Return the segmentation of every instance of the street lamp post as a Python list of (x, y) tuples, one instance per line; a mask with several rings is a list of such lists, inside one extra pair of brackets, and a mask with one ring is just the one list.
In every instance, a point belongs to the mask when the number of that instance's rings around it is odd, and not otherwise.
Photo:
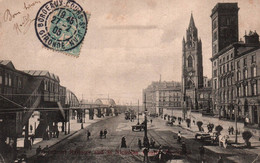
[(144, 146), (147, 147), (149, 146), (149, 142), (147, 134), (147, 115), (146, 100), (146, 93), (145, 95), (144, 99), (145, 98), (144, 102), (145, 108), (145, 120), (144, 124), (145, 122), (144, 135)]
[[(232, 109), (234, 109), (234, 113), (235, 115), (234, 114), (235, 118), (235, 142), (237, 145), (237, 141), (238, 137), (237, 139), (238, 134), (237, 125), (237, 114), (239, 105), (237, 102), (237, 104), (233, 104), (232, 102), (231, 106), (232, 104)], [(235, 105), (235, 107), (233, 106)]]
[(138, 101), (138, 121), (137, 125), (141, 124), (139, 122), (139, 98)]

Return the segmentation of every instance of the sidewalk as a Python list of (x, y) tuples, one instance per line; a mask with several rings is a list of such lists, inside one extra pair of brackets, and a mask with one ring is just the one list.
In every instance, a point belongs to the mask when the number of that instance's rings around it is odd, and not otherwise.
[[(25, 153), (27, 157), (28, 158), (32, 157), (36, 155), (36, 150), (40, 145), (42, 149), (48, 145), (49, 148), (68, 138), (83, 130), (81, 130), (81, 123), (77, 123), (77, 120), (70, 120), (70, 133), (65, 135), (65, 133), (60, 131), (59, 138), (52, 138), (49, 140), (43, 140), (38, 138), (36, 139), (35, 140), (31, 150), (28, 150), (22, 149), (18, 151), (18, 155), (19, 154), (26, 152)], [(98, 122), (102, 120), (105, 120), (112, 117), (113, 116), (106, 116), (108, 117), (101, 118), (97, 118), (93, 120), (87, 120), (85, 121), (87, 122), (83, 123), (83, 127), (86, 128), (92, 124)]]
[[(241, 150), (247, 153), (247, 152), (251, 152), (257, 154), (255, 155), (260, 155), (260, 141), (259, 141), (257, 136), (253, 137), (250, 140), (252, 148), (243, 148), (244, 144), (245, 145), (244, 141), (242, 137), (242, 132), (244, 129), (245, 128), (240, 128), (240, 133), (238, 136), (238, 144), (233, 144), (231, 145), (236, 149), (241, 151)], [(183, 137), (187, 139), (195, 138), (195, 133), (199, 131), (197, 126), (195, 122), (195, 124), (193, 124), (193, 117), (191, 120), (191, 126), (192, 127), (188, 128), (186, 122), (184, 121), (180, 124), (182, 125), (178, 125), (178, 120), (175, 121), (174, 126), (175, 127), (179, 127), (187, 131), (188, 132), (183, 133)], [(223, 135), (228, 135), (228, 131), (227, 128), (228, 128), (230, 124), (226, 122), (216, 119), (212, 118), (211, 124), (212, 123), (216, 126), (220, 124), (224, 128), (221, 133)], [(227, 154), (230, 152), (229, 149), (226, 149), (222, 147), (216, 146), (205, 146), (205, 150), (206, 149), (213, 152), (221, 154)], [(208, 132), (207, 128), (207, 124), (211, 121), (206, 121), (206, 122), (200, 119), (196, 118), (196, 122), (200, 120), (204, 123), (203, 126), (203, 127), (205, 130), (205, 132)], [(235, 134), (233, 135), (229, 135), (230, 138), (228, 139), (234, 142), (235, 140)], [(164, 124), (168, 121), (160, 118), (157, 119), (161, 122), (160, 123)], [(232, 158), (227, 158), (230, 160), (234, 161), (234, 158), (230, 157)], [(179, 116), (175, 114), (174, 116), (179, 117)], [(256, 160), (259, 161), (260, 161), (260, 160)]]
[[(189, 128), (188, 129), (185, 121), (183, 121), (181, 126), (184, 128), (193, 132), (197, 132), (199, 131), (197, 126), (196, 123), (198, 121), (202, 121), (203, 123), (203, 127), (206, 133), (208, 131), (207, 126), (208, 123), (213, 123), (214, 125), (214, 130), (212, 131), (215, 131), (215, 127), (218, 125), (220, 125), (224, 128), (223, 129), (221, 132), (222, 135), (228, 135), (228, 129), (231, 125), (232, 126), (235, 128), (235, 123), (231, 121), (229, 121), (221, 120), (215, 117), (207, 117), (203, 116), (199, 113), (193, 113), (193, 111), (190, 115), (186, 115), (191, 118), (191, 127)], [(244, 131), (251, 131), (253, 135), (253, 136), (250, 140), (251, 144), (253, 148), (257, 147), (259, 148), (254, 149), (255, 152), (255, 149), (258, 155), (260, 152), (260, 140), (259, 142), (260, 134), (260, 130), (255, 129), (251, 129), (246, 127), (245, 128), (243, 123), (238, 122), (237, 124), (237, 128), (239, 133), (238, 138), (238, 144), (243, 145), (244, 145), (244, 141), (242, 137), (243, 130)], [(177, 117), (182, 117), (182, 112), (179, 110), (174, 110), (173, 115)], [(235, 134), (231, 135), (229, 135), (230, 139), (230, 140), (235, 141)], [(172, 114), (170, 110), (166, 110), (164, 114), (172, 115), (170, 114)], [(179, 122), (176, 120), (175, 124), (177, 124)], [(193, 120), (195, 120), (195, 124), (193, 124)]]

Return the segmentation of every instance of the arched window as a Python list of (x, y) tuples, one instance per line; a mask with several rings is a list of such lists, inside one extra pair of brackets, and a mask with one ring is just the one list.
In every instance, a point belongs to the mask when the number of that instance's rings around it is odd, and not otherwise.
[(247, 79), (248, 78), (248, 74), (247, 69), (244, 69), (244, 79)]
[(256, 67), (254, 65), (251, 69), (251, 73), (252, 75), (250, 76), (255, 77), (256, 77)]
[(192, 58), (190, 55), (188, 58), (188, 67), (193, 67), (193, 63)]

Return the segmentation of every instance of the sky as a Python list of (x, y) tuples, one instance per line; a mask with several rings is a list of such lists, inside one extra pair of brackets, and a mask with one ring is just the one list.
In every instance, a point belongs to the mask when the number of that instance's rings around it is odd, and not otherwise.
[[(142, 102), (142, 90), (148, 86), (152, 81), (158, 81), (162, 75), (162, 81), (181, 81), (182, 41), (188, 27), (191, 13), (193, 13), (195, 24), (198, 30), (198, 34), (202, 41), (202, 47), (204, 75), (211, 78), (211, 61), (209, 60), (211, 56), (211, 21), (210, 16), (212, 8), (219, 2), (238, 2), (239, 9), (239, 38), (243, 38), (245, 31), (254, 30), (260, 33), (260, 0), (213, 0), (209, 1), (203, 0), (111, 0), (75, 0), (81, 5), (83, 9), (91, 14), (86, 35), (78, 58), (72, 57), (59, 52), (50, 50), (43, 47), (36, 35), (33, 22), (21, 27), (18, 31), (15, 25), (34, 19), (41, 6), (48, 1), (42, 0), (18, 0), (0, 0), (0, 59), (12, 61), (16, 69), (21, 70), (46, 70), (59, 76), (62, 85), (66, 87), (75, 93), (79, 99), (85, 99), (92, 100), (109, 97), (114, 99), (116, 103), (122, 104), (129, 103), (136, 104), (138, 99)], [(9, 21), (5, 21), (4, 14), (8, 9), (12, 15), (21, 12)], [(23, 7), (34, 3), (28, 10)]]

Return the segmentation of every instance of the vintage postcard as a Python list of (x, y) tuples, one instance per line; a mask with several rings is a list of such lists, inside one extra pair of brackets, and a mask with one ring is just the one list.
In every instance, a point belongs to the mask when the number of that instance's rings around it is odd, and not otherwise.
[(260, 29), (260, 0), (255, 0), (105, 0), (0, 0), (0, 163), (86, 163), (182, 163), (255, 163), (260, 162), (260, 45), (259, 39)]

